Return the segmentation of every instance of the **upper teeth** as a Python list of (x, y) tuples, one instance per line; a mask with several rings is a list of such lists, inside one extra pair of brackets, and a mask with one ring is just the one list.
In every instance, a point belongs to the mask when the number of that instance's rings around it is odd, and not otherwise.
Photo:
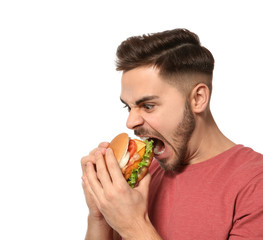
[(148, 137), (141, 137), (142, 140), (145, 141), (143, 140), (148, 140), (150, 138)]

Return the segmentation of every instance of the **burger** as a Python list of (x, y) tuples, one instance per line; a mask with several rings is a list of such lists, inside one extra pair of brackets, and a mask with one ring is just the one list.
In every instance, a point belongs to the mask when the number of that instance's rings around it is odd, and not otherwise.
[(139, 181), (143, 179), (146, 174), (151, 163), (154, 155), (153, 150), (153, 140), (146, 140), (142, 141), (137, 139), (130, 139), (127, 133), (121, 133), (114, 138), (110, 143), (110, 147), (113, 151), (113, 152), (125, 179), (133, 189)]

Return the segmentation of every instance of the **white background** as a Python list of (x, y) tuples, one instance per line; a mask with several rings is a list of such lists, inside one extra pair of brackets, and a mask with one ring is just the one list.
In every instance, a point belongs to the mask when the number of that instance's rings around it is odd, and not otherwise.
[(127, 114), (119, 100), (120, 92), (120, 74), (115, 71), (115, 54), (117, 46), (129, 36), (155, 32), (181, 27), (186, 28), (198, 34), (202, 42), (213, 54), (216, 60), (214, 76), (214, 90), (212, 98), (212, 111), (221, 130), (233, 141), (249, 146), (258, 151), (263, 152), (262, 136), (263, 132), (262, 95), (263, 15), (260, 1), (179, 1), (155, 0), (147, 1), (138, 0), (128, 1), (84, 1), (74, 0), (17, 1), (7, 0), (0, 3), (0, 226), (0, 239), (6, 240), (13, 239), (83, 239), (85, 234), (87, 210), (81, 188), (81, 178), (80, 159), (101, 141), (108, 140), (121, 131), (126, 131), (125, 124)]

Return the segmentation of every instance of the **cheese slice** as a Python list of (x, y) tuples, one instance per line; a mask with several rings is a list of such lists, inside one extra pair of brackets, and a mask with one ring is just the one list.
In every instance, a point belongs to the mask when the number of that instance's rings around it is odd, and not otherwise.
[(134, 139), (135, 142), (137, 146), (137, 152), (138, 152), (147, 145), (142, 141), (137, 139)]
[(137, 151), (141, 158), (142, 158), (145, 152), (145, 149), (146, 145), (143, 141), (136, 139), (134, 139), (135, 142), (137, 146)]

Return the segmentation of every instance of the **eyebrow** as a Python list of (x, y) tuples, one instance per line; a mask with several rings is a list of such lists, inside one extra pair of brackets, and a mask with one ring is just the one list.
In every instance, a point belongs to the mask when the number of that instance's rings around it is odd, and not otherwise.
[[(137, 100), (135, 103), (137, 106), (144, 102), (156, 99), (160, 98), (159, 97), (154, 95), (152, 96), (145, 96)], [(121, 102), (124, 104), (128, 105), (124, 100), (120, 98)]]

